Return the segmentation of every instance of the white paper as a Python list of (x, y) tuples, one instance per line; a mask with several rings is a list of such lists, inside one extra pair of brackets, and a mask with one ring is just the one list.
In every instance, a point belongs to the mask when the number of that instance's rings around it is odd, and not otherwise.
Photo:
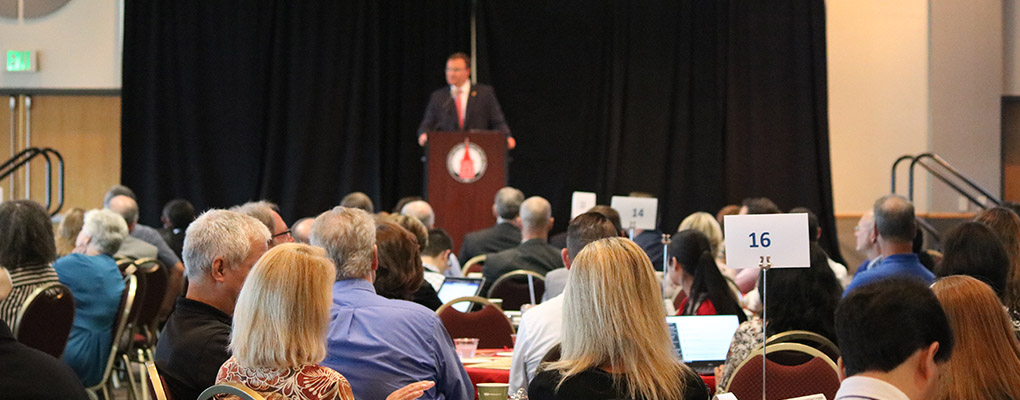
[(807, 214), (728, 215), (724, 217), (726, 256), (727, 266), (731, 268), (758, 268), (763, 259), (776, 268), (806, 268), (810, 266), (810, 258)]
[(713, 400), (738, 400), (736, 396), (732, 393), (720, 393), (713, 397)]
[(570, 220), (572, 220), (577, 216), (586, 212), (596, 205), (597, 205), (597, 197), (595, 193), (591, 192), (574, 191), (572, 195), (572, 203)]
[(636, 228), (637, 229), (652, 230), (656, 229), (656, 217), (658, 200), (653, 198), (618, 196), (612, 196), (611, 207), (616, 210), (620, 214), (622, 227), (624, 229)]

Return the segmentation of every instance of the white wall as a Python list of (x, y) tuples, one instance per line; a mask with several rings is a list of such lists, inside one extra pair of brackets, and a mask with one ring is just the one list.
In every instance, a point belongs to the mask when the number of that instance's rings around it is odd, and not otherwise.
[(121, 85), (122, 23), (122, 3), (118, 0), (73, 0), (52, 14), (41, 18), (21, 21), (0, 18), (0, 49), (5, 60), (7, 50), (33, 50), (38, 52), (38, 73), (9, 73), (0, 68), (0, 88), (92, 89), (119, 89)]
[(1020, 96), (1020, 0), (1003, 0), (1003, 45), (1004, 49), (1003, 53), (1004, 57), (1004, 95)]
[[(838, 213), (857, 213), (870, 208), (876, 198), (890, 191), (890, 166), (897, 157), (906, 154), (917, 154), (928, 150), (928, 0), (828, 0), (827, 8), (828, 99), (829, 103), (830, 141), (835, 209)], [(921, 179), (916, 186), (917, 208), (926, 211), (926, 179)], [(906, 194), (906, 175), (902, 174), (899, 180), (900, 193)]]

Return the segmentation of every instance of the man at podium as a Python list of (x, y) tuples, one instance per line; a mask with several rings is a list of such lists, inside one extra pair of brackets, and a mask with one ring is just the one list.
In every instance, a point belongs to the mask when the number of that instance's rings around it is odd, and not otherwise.
[(491, 86), (480, 84), (471, 84), (470, 79), (470, 57), (464, 53), (458, 52), (449, 56), (446, 65), (445, 74), (449, 86), (438, 89), (431, 94), (423, 119), (418, 129), (418, 144), (423, 147), (428, 140), (427, 133), (433, 131), (491, 130), (502, 132), (507, 136), (507, 147), (512, 150), (516, 144), (505, 121), (503, 112)]

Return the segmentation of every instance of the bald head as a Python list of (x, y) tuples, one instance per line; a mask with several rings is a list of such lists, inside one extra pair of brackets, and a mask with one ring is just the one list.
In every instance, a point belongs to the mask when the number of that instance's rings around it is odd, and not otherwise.
[(427, 202), (421, 200), (417, 200), (408, 203), (401, 209), (400, 214), (410, 216), (416, 218), (424, 224), (429, 229), (433, 228), (435, 223), (435, 215), (433, 209)]
[(311, 227), (314, 221), (314, 218), (302, 218), (293, 224), (292, 229), (292, 235), (295, 241), (300, 243), (309, 244)]
[(133, 230), (136, 223), (137, 223), (139, 211), (136, 201), (131, 197), (124, 195), (116, 195), (110, 199), (107, 208), (123, 217), (129, 228), (129, 230)]
[(913, 204), (904, 197), (897, 195), (887, 195), (880, 198), (875, 202), (873, 210), (876, 230), (880, 239), (892, 242), (911, 242), (916, 234), (916, 228), (914, 208)]
[(520, 211), (522, 234), (522, 239), (526, 240), (537, 237), (546, 237), (548, 231), (551, 227), (553, 222), (551, 215), (551, 205), (547, 200), (539, 196), (533, 196), (521, 203)]
[(493, 207), (494, 212), (500, 222), (511, 221), (515, 219), (518, 215), (521, 203), (525, 200), (524, 194), (519, 190), (508, 186), (500, 189), (495, 195)]

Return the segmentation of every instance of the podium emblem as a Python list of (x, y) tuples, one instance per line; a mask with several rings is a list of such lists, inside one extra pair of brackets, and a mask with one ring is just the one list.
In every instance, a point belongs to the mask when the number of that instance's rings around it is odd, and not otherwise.
[(462, 183), (471, 183), (476, 181), (483, 176), (487, 168), (487, 161), (485, 153), (481, 147), (471, 142), (466, 137), (464, 142), (453, 146), (446, 157), (446, 163), (448, 171), (453, 179)]

